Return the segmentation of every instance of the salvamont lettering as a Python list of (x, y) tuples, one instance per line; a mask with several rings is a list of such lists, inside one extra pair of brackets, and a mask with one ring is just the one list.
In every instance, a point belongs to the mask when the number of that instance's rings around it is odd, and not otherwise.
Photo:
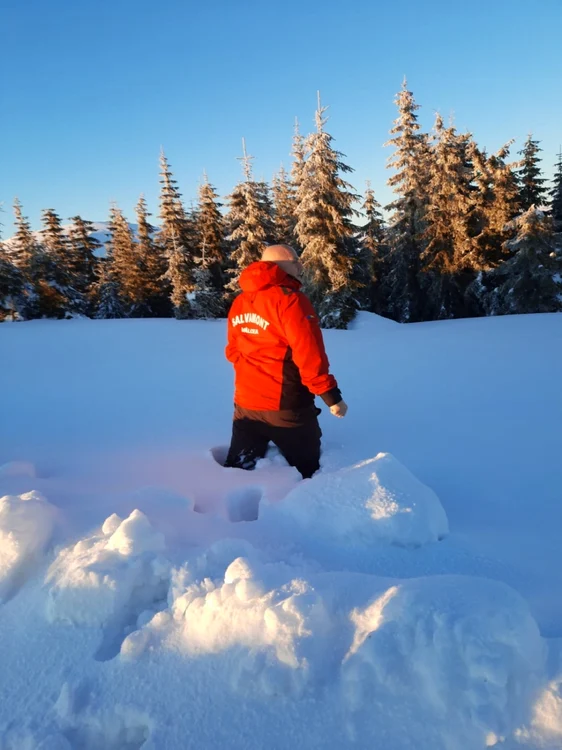
[(252, 323), (259, 326), (264, 330), (271, 324), (256, 313), (245, 313), (231, 318), (231, 323), (233, 327), (247, 323)]

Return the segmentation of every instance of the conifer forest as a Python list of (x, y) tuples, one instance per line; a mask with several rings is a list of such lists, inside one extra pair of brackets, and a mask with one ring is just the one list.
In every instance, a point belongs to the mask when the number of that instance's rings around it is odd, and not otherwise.
[(468, 132), (460, 133), (437, 114), (432, 132), (423, 132), (418, 121), (418, 105), (405, 82), (395, 101), (398, 110), (388, 141), (389, 181), (395, 200), (383, 209), (369, 183), (362, 195), (352, 183), (352, 168), (334, 145), (325, 109), (318, 103), (315, 131), (307, 135), (294, 128), (291, 170), (281, 169), (269, 183), (256, 179), (244, 144), (241, 180), (226, 197), (220, 197), (209, 178), (202, 180), (196, 204), (188, 210), (165, 153), (160, 154), (160, 198), (154, 221), (142, 194), (134, 216), (125, 216), (117, 204), (110, 206), (107, 243), (102, 247), (89, 220), (81, 216), (62, 217), (52, 208), (43, 209), (41, 232), (33, 232), (19, 199), (14, 201), (15, 235), (0, 243), (0, 320), (85, 317), (95, 318), (174, 317), (178, 319), (208, 319), (224, 317), (236, 292), (241, 271), (259, 258), (266, 244), (287, 243), (298, 251), (306, 273), (305, 290), (310, 296), (325, 328), (345, 328), (360, 309), (405, 322), (525, 313), (555, 312), (562, 309), (562, 152), (553, 157), (554, 179), (544, 178), (543, 163), (551, 170), (550, 159), (543, 160), (540, 142), (532, 133), (518, 151), (510, 140), (497, 153), (488, 153)]

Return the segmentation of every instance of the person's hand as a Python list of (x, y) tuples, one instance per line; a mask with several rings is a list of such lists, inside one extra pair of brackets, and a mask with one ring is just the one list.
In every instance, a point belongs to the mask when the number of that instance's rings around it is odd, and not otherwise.
[(348, 409), (347, 404), (342, 400), (337, 404), (330, 407), (331, 414), (339, 418), (342, 418), (346, 416)]

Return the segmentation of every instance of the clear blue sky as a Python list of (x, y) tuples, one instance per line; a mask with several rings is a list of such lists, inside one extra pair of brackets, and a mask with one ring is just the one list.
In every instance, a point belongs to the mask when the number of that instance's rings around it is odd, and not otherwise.
[(517, 138), (516, 151), (530, 130), (541, 140), (549, 175), (562, 137), (562, 2), (558, 0), (473, 0), (465, 4), (443, 0), (213, 0), (0, 0), (1, 23), (0, 34), (0, 201), (4, 203), (4, 237), (11, 235), (13, 197), (18, 195), (34, 228), (39, 228), (41, 208), (54, 207), (65, 219), (78, 212), (93, 220), (106, 220), (110, 201), (115, 199), (133, 221), (132, 208), (143, 191), (153, 212), (157, 213), (159, 149), (164, 146), (187, 203), (196, 198), (198, 183), (204, 170), (223, 196), (240, 178), (241, 137), (245, 135), (257, 176), (269, 179), (282, 162), (289, 166), (294, 117), (298, 116), (303, 132), (312, 129), (317, 88), (330, 108), (328, 128), (355, 171), (350, 180), (361, 193), (370, 178), (382, 202), (388, 201), (385, 140), (395, 115), (393, 100), (405, 74), (421, 108), (421, 124), (430, 129), (436, 109), (446, 117), (453, 113), (459, 129), (471, 129), (480, 144), (493, 151), (509, 138)]

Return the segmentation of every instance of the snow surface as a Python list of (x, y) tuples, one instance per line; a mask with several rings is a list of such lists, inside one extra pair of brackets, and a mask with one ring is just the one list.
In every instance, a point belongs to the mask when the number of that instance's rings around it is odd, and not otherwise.
[(0, 450), (0, 750), (148, 750), (196, 748), (370, 748), (435, 750), (562, 747), (562, 614), (560, 550), (562, 466), (559, 458), (562, 315), (548, 315), (432, 323), (403, 326), (363, 313), (349, 331), (327, 331), (327, 350), (351, 411), (344, 421), (321, 416), (324, 444), (321, 474), (304, 482), (273, 449), (253, 473), (222, 468), (231, 420), (232, 373), (223, 356), (224, 322), (129, 321), (39, 321), (0, 325), (0, 349), (7, 364), (0, 372)]

